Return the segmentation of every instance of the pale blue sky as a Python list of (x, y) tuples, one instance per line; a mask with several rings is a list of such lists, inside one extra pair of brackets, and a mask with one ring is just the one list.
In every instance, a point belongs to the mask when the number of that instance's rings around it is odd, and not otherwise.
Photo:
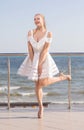
[(84, 0), (0, 0), (0, 53), (13, 52), (13, 53), (22, 52), (26, 53), (27, 51), (27, 32), (31, 29), (35, 28), (34, 21), (33, 23), (33, 18), (36, 13), (41, 13), (45, 16), (47, 28), (50, 32), (51, 30), (53, 34), (53, 41), (50, 48), (50, 52), (84, 52)]

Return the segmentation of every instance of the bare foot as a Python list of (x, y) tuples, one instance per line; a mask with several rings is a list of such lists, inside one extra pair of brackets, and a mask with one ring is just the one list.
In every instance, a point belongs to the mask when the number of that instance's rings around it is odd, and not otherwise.
[(70, 81), (71, 79), (71, 75), (65, 75), (62, 73), (60, 73), (60, 76), (64, 78), (65, 78)]
[(67, 78), (70, 82), (71, 78), (71, 75), (67, 75)]
[(41, 107), (38, 112), (38, 118), (42, 118), (43, 116), (43, 107)]

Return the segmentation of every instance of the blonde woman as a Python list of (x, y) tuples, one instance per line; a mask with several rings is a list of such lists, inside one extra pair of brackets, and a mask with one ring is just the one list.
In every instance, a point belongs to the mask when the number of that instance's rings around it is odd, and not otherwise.
[(60, 72), (59, 71), (54, 61), (48, 51), (52, 41), (52, 33), (48, 31), (46, 27), (45, 20), (44, 16), (41, 14), (35, 14), (34, 18), (34, 22), (36, 26), (36, 28), (28, 32), (28, 48), (29, 56), (27, 56), (21, 65), (18, 71), (18, 75), (19, 74), (23, 76), (27, 76), (29, 80), (33, 80), (35, 83), (35, 90), (39, 106), (38, 117), (38, 118), (42, 118), (43, 114), (43, 105), (42, 101), (43, 95), (42, 88), (45, 86), (47, 86), (56, 82), (62, 81), (65, 80), (71, 80), (71, 76), (69, 75), (65, 75), (62, 73), (58, 76), (54, 76), (56, 75)]

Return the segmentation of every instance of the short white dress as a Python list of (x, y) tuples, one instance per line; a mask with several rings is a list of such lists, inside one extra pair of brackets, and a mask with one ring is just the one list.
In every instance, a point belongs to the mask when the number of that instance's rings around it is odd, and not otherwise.
[(33, 32), (31, 33), (32, 35), (28, 37), (28, 42), (29, 40), (31, 44), (33, 49), (34, 53), (33, 61), (30, 61), (32, 60), (28, 57), (30, 56), (26, 56), (26, 57), (20, 66), (17, 73), (22, 76), (24, 76), (28, 77), (29, 80), (38, 81), (39, 79), (50, 78), (58, 74), (59, 72), (58, 68), (55, 62), (49, 53), (48, 51), (47, 54), (47, 55), (45, 60), (43, 64), (42, 65), (42, 72), (40, 76), (38, 74), (38, 66), (40, 54), (41, 53), (45, 43), (46, 43), (46, 42), (50, 44), (52, 42), (52, 38), (48, 38), (47, 35), (48, 35), (48, 31), (47, 30), (45, 35), (39, 42), (35, 41), (34, 37), (33, 36)]

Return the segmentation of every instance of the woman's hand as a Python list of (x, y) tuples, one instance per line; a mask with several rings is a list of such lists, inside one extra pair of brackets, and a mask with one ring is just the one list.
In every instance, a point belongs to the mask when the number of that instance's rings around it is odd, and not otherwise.
[(38, 76), (40, 76), (42, 72), (42, 65), (38, 65)]

